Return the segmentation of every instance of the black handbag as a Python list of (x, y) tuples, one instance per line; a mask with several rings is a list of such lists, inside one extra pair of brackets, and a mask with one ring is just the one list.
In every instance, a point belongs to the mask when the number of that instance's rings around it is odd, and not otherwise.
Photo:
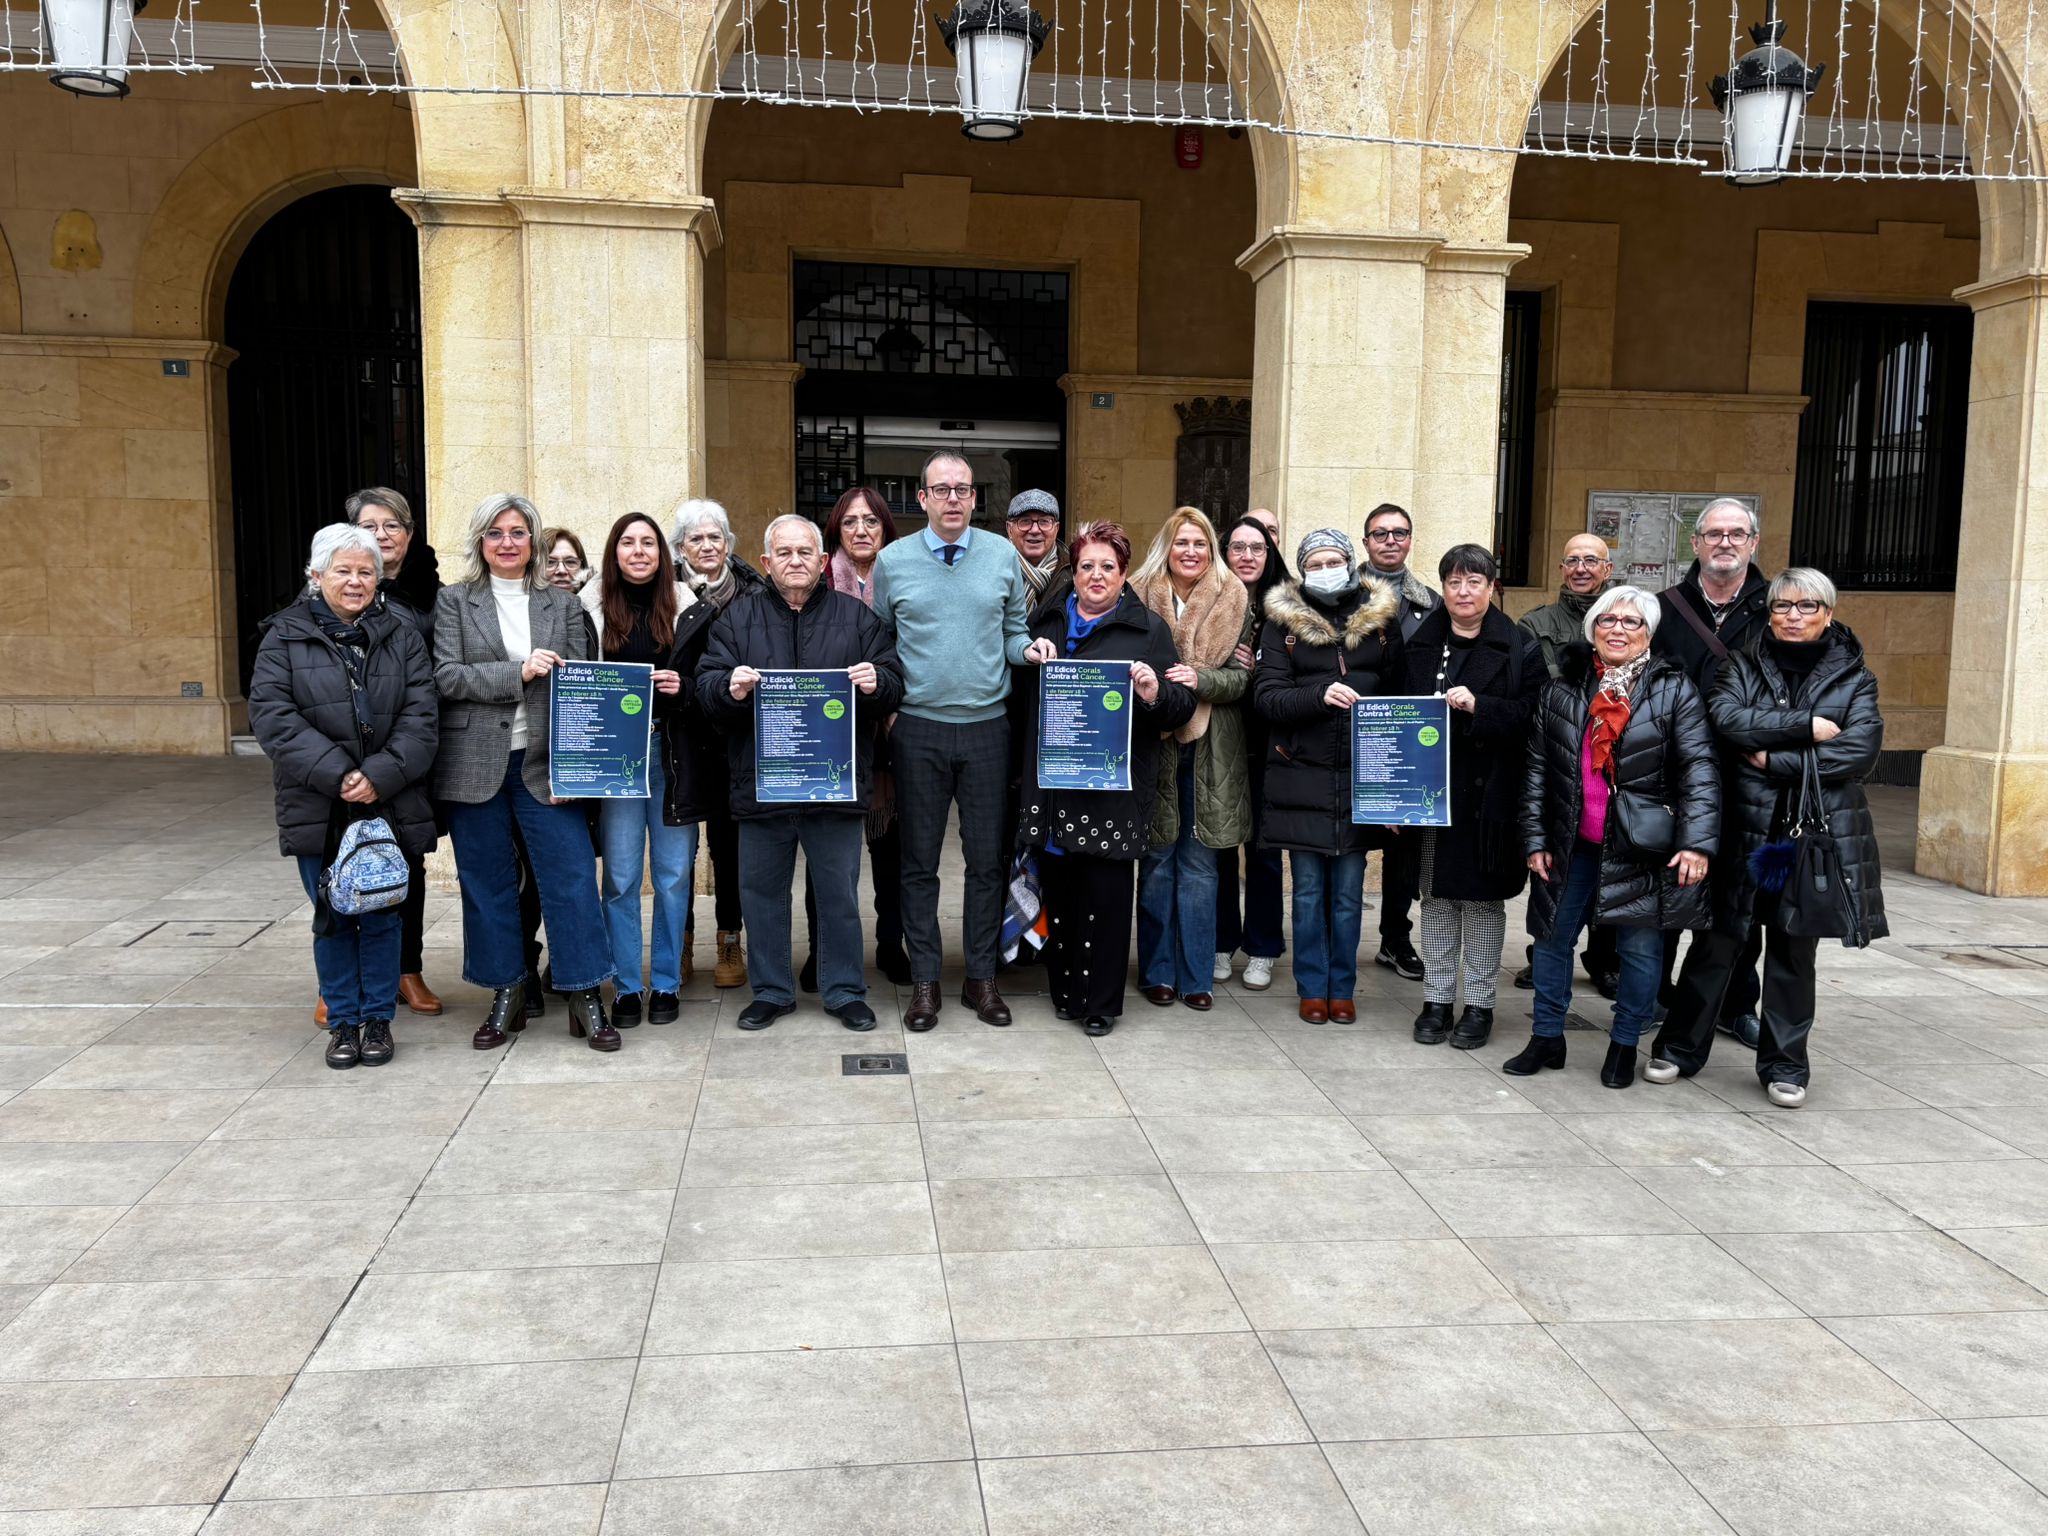
[(1619, 852), (1642, 863), (1665, 863), (1677, 850), (1677, 830), (1674, 810), (1645, 791), (1616, 789), (1610, 797), (1609, 812), (1615, 831)]
[(1810, 749), (1802, 753), (1802, 773), (1798, 809), (1788, 836), (1794, 851), (1773, 926), (1790, 936), (1843, 939), (1858, 947), (1864, 943), (1861, 900), (1846, 876), (1837, 843), (1827, 824), (1816, 754)]

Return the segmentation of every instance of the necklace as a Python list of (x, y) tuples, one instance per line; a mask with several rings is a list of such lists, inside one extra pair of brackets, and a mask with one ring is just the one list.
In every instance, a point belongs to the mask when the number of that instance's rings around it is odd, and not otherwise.
[(1444, 694), (1451, 653), (1451, 647), (1447, 640), (1443, 648), (1435, 681), (1435, 693), (1438, 697)]

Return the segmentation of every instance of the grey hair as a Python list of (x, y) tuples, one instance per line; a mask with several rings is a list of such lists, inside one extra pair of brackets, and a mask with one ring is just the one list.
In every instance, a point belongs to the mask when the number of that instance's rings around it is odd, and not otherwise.
[(1631, 606), (1644, 622), (1647, 636), (1654, 637), (1661, 620), (1661, 606), (1658, 598), (1643, 589), (1630, 585), (1620, 585), (1608, 589), (1591, 604), (1583, 622), (1583, 634), (1588, 643), (1592, 642), (1597, 620), (1612, 609), (1624, 605)]
[(341, 522), (322, 526), (312, 538), (306, 569), (309, 591), (317, 591), (317, 577), (329, 571), (336, 556), (348, 550), (370, 555), (379, 582), (384, 577), (384, 561), (373, 536), (353, 523)]
[(736, 540), (730, 520), (723, 506), (712, 499), (690, 498), (680, 503), (675, 510), (669, 533), (669, 540), (673, 550), (679, 553), (680, 547), (688, 532), (697, 525), (707, 521), (716, 525), (722, 536), (729, 556), (735, 550)]
[(815, 522), (807, 516), (793, 513), (787, 513), (776, 516), (768, 525), (763, 534), (762, 553), (764, 557), (768, 555), (772, 547), (777, 529), (786, 524), (799, 524), (811, 533), (817, 548), (822, 552), (823, 546), (822, 534)]
[(1760, 525), (1757, 515), (1747, 504), (1734, 497), (1721, 497), (1703, 507), (1694, 522), (1694, 539), (1698, 537), (1698, 524), (1711, 514), (1723, 510), (1732, 510), (1741, 513), (1747, 520), (1751, 537), (1759, 537)]
[(538, 590), (545, 586), (545, 554), (541, 544), (542, 526), (540, 515), (530, 499), (511, 493), (495, 493), (485, 497), (478, 503), (471, 516), (466, 537), (467, 562), (460, 579), (464, 584), (481, 584), (489, 578), (490, 568), (483, 555), (484, 534), (505, 511), (515, 511), (523, 518), (529, 531), (528, 560), (525, 578), (531, 588)]
[(1812, 567), (1788, 567), (1771, 580), (1767, 592), (1767, 603), (1774, 603), (1786, 594), (1795, 591), (1817, 600), (1831, 611), (1837, 606), (1838, 593), (1835, 585), (1825, 573)]
[(372, 506), (383, 507), (391, 512), (409, 535), (415, 531), (415, 520), (408, 500), (401, 492), (385, 487), (368, 487), (349, 496), (344, 503), (344, 514), (346, 521), (352, 524), (359, 523), (365, 508)]

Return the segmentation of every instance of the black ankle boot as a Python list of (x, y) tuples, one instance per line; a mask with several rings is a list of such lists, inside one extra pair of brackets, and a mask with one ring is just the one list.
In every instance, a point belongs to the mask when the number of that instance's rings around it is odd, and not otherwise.
[(1600, 1074), (1600, 1079), (1605, 1086), (1615, 1089), (1627, 1089), (1635, 1079), (1637, 1064), (1637, 1048), (1633, 1045), (1610, 1043)]
[(1452, 1030), (1452, 1004), (1445, 1002), (1426, 1002), (1414, 1021), (1413, 1038), (1416, 1043), (1431, 1045), (1442, 1043)]
[(1471, 1050), (1484, 1046), (1489, 1040), (1493, 1024), (1494, 1009), (1467, 1005), (1463, 1010), (1451, 1035), (1449, 1042), (1454, 1049)]
[(580, 1039), (587, 1035), (591, 1049), (608, 1052), (617, 1051), (621, 1044), (620, 1035), (608, 1020), (601, 995), (596, 988), (569, 993), (567, 999), (571, 1035)]
[(525, 987), (523, 983), (511, 987), (498, 989), (486, 1018), (472, 1036), (473, 1048), (480, 1050), (492, 1049), (506, 1044), (509, 1033), (523, 1028), (525, 1020)]
[(1532, 1034), (1528, 1045), (1519, 1053), (1502, 1063), (1502, 1070), (1511, 1075), (1532, 1076), (1542, 1069), (1561, 1069), (1566, 1063), (1566, 1042), (1562, 1036), (1549, 1037)]

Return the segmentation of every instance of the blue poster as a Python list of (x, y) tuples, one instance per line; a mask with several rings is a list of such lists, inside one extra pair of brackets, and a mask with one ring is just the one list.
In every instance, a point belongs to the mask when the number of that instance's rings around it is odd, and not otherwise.
[(550, 674), (549, 764), (550, 790), (557, 798), (644, 799), (649, 795), (648, 763), (653, 712), (652, 665), (565, 659)]
[(845, 669), (764, 671), (753, 691), (756, 775), (755, 796), (758, 803), (854, 803), (857, 795), (854, 742), (856, 692)]
[(1116, 661), (1081, 661), (1060, 659), (1044, 663), (1040, 669), (1040, 722), (1036, 770), (1037, 785), (1044, 789), (1111, 791), (1129, 790), (1132, 699), (1129, 662)]
[(1449, 764), (1448, 705), (1439, 697), (1376, 697), (1359, 699), (1352, 705), (1352, 823), (1366, 825), (1440, 827), (1450, 826), (1448, 794)]

